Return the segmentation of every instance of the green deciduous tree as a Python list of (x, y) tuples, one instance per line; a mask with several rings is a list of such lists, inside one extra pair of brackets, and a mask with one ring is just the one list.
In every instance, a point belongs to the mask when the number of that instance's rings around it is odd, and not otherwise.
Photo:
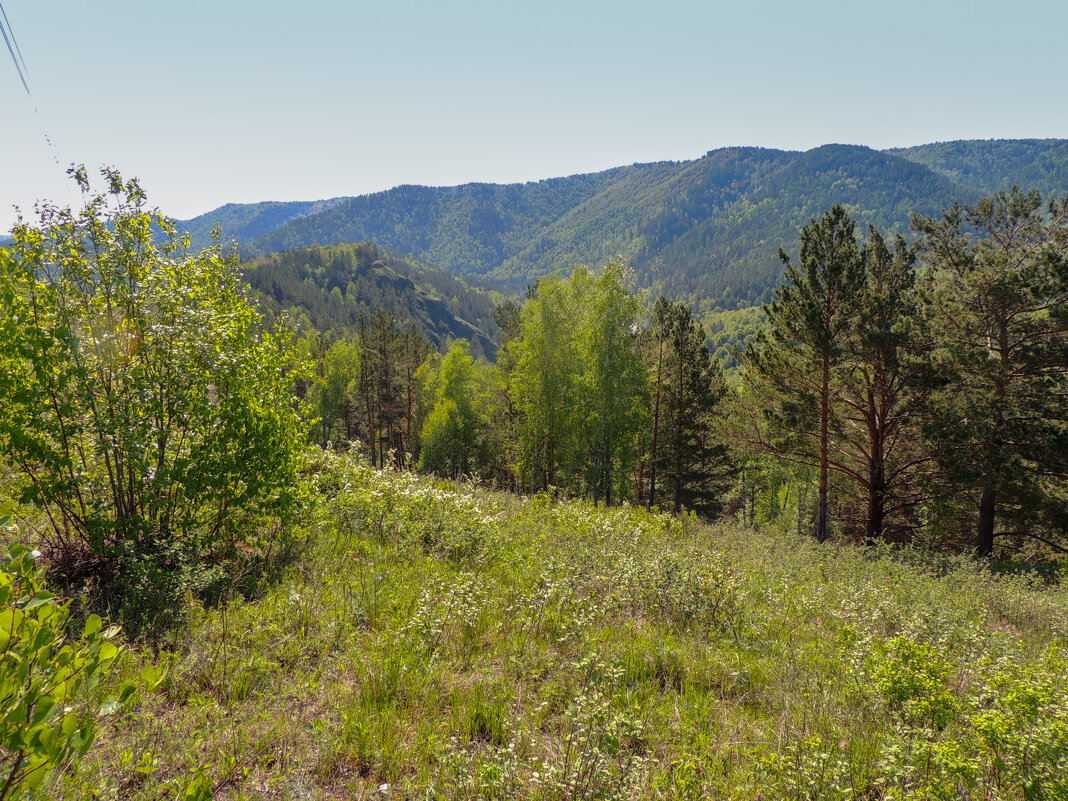
[[(120, 653), (121, 647), (117, 642), (118, 627), (105, 628), (99, 615), (90, 615), (78, 636), (68, 631), (69, 606), (46, 590), (42, 571), (36, 565), (33, 553), (23, 545), (14, 545), (0, 555), (0, 800), (25, 797), (25, 791), (39, 788), (48, 773), (73, 757), (83, 756), (93, 741), (98, 715), (114, 710), (134, 693), (134, 684), (124, 685), (119, 696), (103, 703), (95, 690)], [(0, 509), (0, 527), (7, 525), (10, 504)]]
[(422, 427), (422, 442), (419, 469), (449, 477), (456, 477), (468, 474), (481, 462), (478, 445), (483, 423), (475, 406), (479, 392), (474, 364), (467, 340), (460, 340), (452, 344), (433, 377), (432, 388), (433, 406)]
[(359, 349), (355, 342), (343, 338), (328, 344), (325, 335), (317, 332), (313, 335), (321, 344), (316, 348), (314, 377), (308, 395), (312, 413), (318, 416), (319, 441), (324, 448), (332, 441), (342, 440), (346, 442), (354, 437), (354, 425), (357, 415), (359, 372)]
[(581, 313), (577, 328), (581, 367), (580, 396), (576, 398), (582, 417), (584, 434), (582, 460), (586, 468), (585, 480), (595, 501), (602, 500), (609, 504), (619, 496), (640, 456), (639, 437), (645, 421), (648, 380), (637, 347), (638, 322), (642, 304), (635, 291), (632, 277), (621, 260), (612, 260), (596, 275), (579, 266), (571, 280), (575, 306)]
[(637, 348), (638, 320), (641, 306), (625, 263), (617, 259), (596, 273), (581, 265), (568, 280), (554, 275), (541, 280), (522, 310), (518, 335), (508, 344), (511, 362), (510, 387), (520, 422), (519, 472), (522, 486), (560, 486), (611, 504), (624, 492), (641, 452), (639, 440), (646, 413), (647, 378)]
[(576, 402), (578, 398), (579, 356), (574, 334), (578, 313), (568, 282), (555, 274), (541, 280), (522, 310), (519, 336), (508, 343), (514, 365), (510, 379), (510, 389), (521, 418), (518, 472), (521, 488), (539, 487), (544, 490), (562, 480), (561, 467), (571, 465), (577, 430)]
[[(303, 422), (293, 395), (294, 374), (290, 333), (283, 327), (264, 331), (233, 260), (216, 249), (190, 254), (165, 220), (144, 210), (145, 197), (137, 183), (106, 170), (107, 191), (92, 194), (84, 169), (74, 173), (87, 198), (81, 212), (44, 205), (38, 226), (19, 222), (10, 249), (0, 249), (0, 446), (20, 473), (23, 501), (35, 503), (47, 516), (46, 538), (52, 548), (53, 565), (70, 576), (112, 564), (121, 556), (177, 544), (217, 550), (255, 539), (265, 519), (289, 513), (299, 501)], [(162, 244), (156, 245), (157, 226), (163, 228)]]

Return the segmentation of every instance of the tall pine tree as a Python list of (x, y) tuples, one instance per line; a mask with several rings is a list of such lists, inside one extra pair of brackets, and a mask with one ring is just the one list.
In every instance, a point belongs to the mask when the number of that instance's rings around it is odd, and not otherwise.
[(946, 372), (946, 389), (939, 398), (930, 430), (943, 470), (960, 491), (968, 493), (977, 507), (976, 548), (981, 555), (992, 554), (995, 538), (1012, 534), (1042, 537), (1041, 531), (1068, 538), (1068, 499), (1064, 488), (1068, 477), (1068, 264), (1068, 201), (1051, 201), (1043, 214), (1039, 192), (1022, 192), (1014, 188), (965, 207), (955, 206), (939, 219), (917, 216), (912, 225), (922, 234), (920, 245), (927, 261), (938, 271), (934, 305), (938, 364)]
[(865, 539), (870, 543), (884, 538), (889, 520), (904, 534), (910, 522), (910, 513), (923, 499), (920, 483), (929, 460), (921, 442), (919, 420), (928, 385), (923, 376), (929, 342), (926, 333), (922, 299), (913, 267), (916, 256), (899, 235), (892, 251), (873, 225), (862, 252), (863, 274), (857, 293), (853, 320), (841, 368), (837, 373), (832, 392), (842, 420), (836, 468), (856, 480), (864, 492)]
[(776, 291), (776, 299), (765, 307), (769, 328), (746, 350), (744, 365), (753, 398), (761, 405), (767, 423), (788, 436), (775, 443), (760, 426), (753, 426), (743, 437), (760, 449), (788, 454), (800, 463), (814, 463), (818, 469), (818, 511), (814, 534), (820, 542), (827, 538), (829, 476), (832, 427), (832, 375), (845, 358), (858, 295), (863, 279), (862, 259), (854, 234), (854, 224), (842, 206), (836, 205), (818, 221), (814, 220), (802, 228), (799, 265), (795, 266), (783, 250), (779, 255), (785, 266), (785, 280)]

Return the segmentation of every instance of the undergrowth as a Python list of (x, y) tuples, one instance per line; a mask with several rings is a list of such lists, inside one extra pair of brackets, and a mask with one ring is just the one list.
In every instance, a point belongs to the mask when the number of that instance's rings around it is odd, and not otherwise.
[(115, 683), (137, 675), (151, 662), (168, 667), (162, 685), (131, 710), (105, 720), (92, 751), (51, 782), (54, 797), (116, 799), (160, 798), (323, 799), (390, 797), (419, 799), (764, 798), (820, 799), (989, 798), (1068, 798), (1068, 689), (1065, 685), (1068, 596), (1057, 582), (1024, 574), (995, 574), (967, 557), (932, 562), (917, 552), (822, 546), (795, 535), (700, 524), (640, 510), (496, 494), (400, 473), (379, 473), (349, 457), (323, 454), (316, 466), (320, 500), (296, 537), (310, 542), (306, 554), (259, 594), (204, 610), (189, 594), (160, 653), (130, 651), (113, 671)]

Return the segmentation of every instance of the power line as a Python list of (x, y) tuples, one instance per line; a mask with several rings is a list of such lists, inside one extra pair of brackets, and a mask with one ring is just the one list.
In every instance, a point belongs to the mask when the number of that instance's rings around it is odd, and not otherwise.
[(28, 96), (32, 97), (27, 81), (28, 70), (26, 66), (12, 28), (1, 3), (0, 6), (0, 17), (2, 17), (2, 21), (0, 21), (0, 29), (15, 67), (26, 92)]

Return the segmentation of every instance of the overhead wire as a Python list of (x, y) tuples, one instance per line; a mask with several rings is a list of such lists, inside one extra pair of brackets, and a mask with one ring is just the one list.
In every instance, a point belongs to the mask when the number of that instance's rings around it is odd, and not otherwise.
[[(33, 107), (34, 114), (40, 125), (40, 114), (29, 85), (29, 72), (19, 45), (15, 36), (13, 28), (1, 2), (0, 5), (0, 30), (20, 80)], [(56, 165), (62, 170), (58, 148), (46, 131), (42, 130), (43, 135), (49, 152)]]
[(28, 96), (32, 97), (28, 83), (28, 72), (13, 30), (1, 2), (0, 4), (0, 16), (2, 20), (0, 24), (0, 29), (17, 72)]

